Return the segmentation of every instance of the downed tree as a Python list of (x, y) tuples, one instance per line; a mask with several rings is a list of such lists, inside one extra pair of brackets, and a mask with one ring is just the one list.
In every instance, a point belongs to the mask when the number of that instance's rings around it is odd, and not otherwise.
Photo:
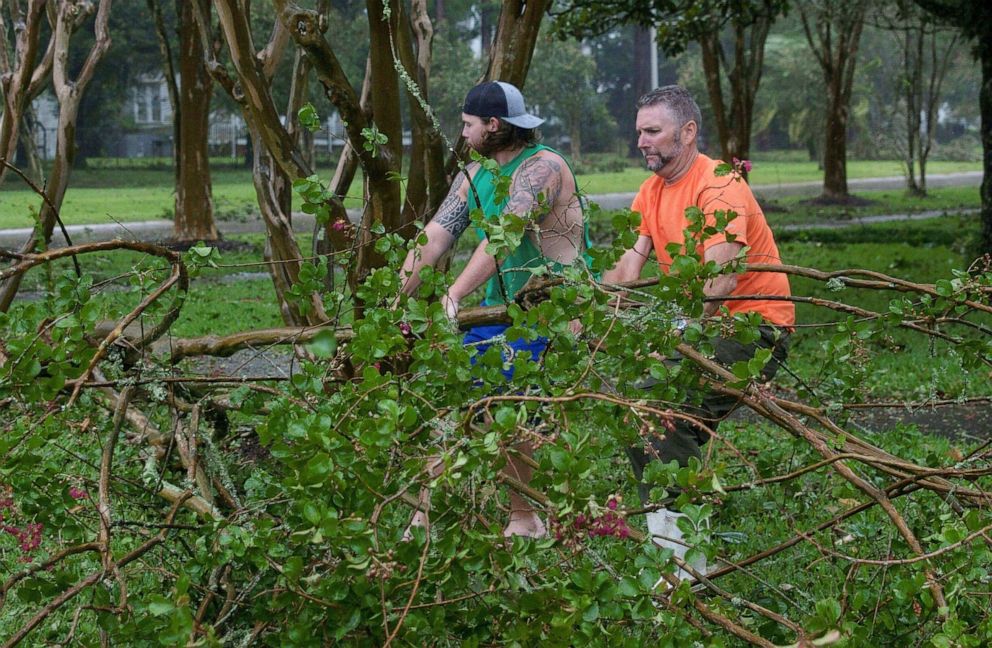
[[(602, 636), (603, 628), (588, 616), (618, 624), (630, 639), (706, 637), (721, 632), (756, 645), (826, 643), (854, 635), (871, 616), (914, 615), (918, 634), (945, 633), (960, 622), (980, 633), (990, 624), (980, 567), (989, 553), (991, 457), (987, 445), (955, 457), (908, 457), (844, 423), (861, 378), (828, 357), (863, 341), (904, 335), (934, 341), (969, 367), (989, 369), (991, 275), (986, 267), (929, 285), (856, 269), (828, 272), (794, 266), (751, 266), (818, 281), (845, 297), (851, 289), (895, 294), (885, 312), (826, 298), (797, 297), (841, 318), (818, 325), (833, 330), (818, 383), (798, 382), (805, 399), (776, 392), (758, 381), (760, 363), (724, 368), (708, 358), (708, 341), (726, 332), (726, 322), (697, 320), (680, 335), (672, 326), (672, 293), (687, 314), (710, 270), (614, 287), (596, 284), (577, 268), (535, 285), (508, 308), (466, 309), (454, 327), (437, 304), (413, 298), (397, 309), (371, 307), (349, 327), (292, 327), (194, 339), (175, 338), (168, 331), (182, 309), (186, 271), (177, 254), (143, 244), (116, 241), (33, 254), (12, 253), (1, 280), (61, 258), (131, 248), (164, 260), (112, 326), (98, 326), (86, 278), (64, 277), (56, 290), (86, 297), (64, 302), (65, 313), (18, 307), (1, 320), (0, 399), (12, 413), (2, 428), (0, 492), (5, 524), (23, 534), (30, 563), (3, 582), (0, 607), (19, 621), (5, 638), (8, 646), (37, 635), (53, 617), (67, 620), (70, 635), (97, 636), (111, 623), (115, 638), (176, 643), (216, 636), (282, 642), (304, 627), (309, 641), (389, 642), (429, 637), (515, 636), (557, 644)], [(638, 515), (652, 508), (625, 503), (625, 478), (611, 458), (680, 417), (683, 395), (701, 380), (729, 395), (765, 424), (759, 452), (712, 421), (695, 421), (711, 438), (706, 462), (659, 468), (648, 477), (661, 489), (677, 485), (691, 527), (687, 537), (717, 565), (695, 592), (674, 580), (673, 569), (693, 567), (645, 542)], [(519, 359), (514, 387), (503, 385), (499, 355), (481, 354), (472, 366), (456, 328), (488, 322), (511, 322), (510, 335), (544, 334), (554, 341), (541, 366)], [(265, 375), (201, 376), (189, 371), (195, 358), (277, 345), (305, 346), (317, 361), (301, 363), (284, 381)], [(500, 487), (514, 488), (541, 507), (555, 535), (545, 542), (502, 542)], [(783, 588), (806, 568), (818, 580), (872, 593), (868, 597), (849, 594), (813, 610)], [(39, 479), (85, 492), (74, 507), (41, 514), (26, 490)], [(400, 541), (421, 486), (429, 487), (434, 532)], [(499, 469), (521, 439), (538, 445), (529, 485)], [(744, 554), (724, 539), (764, 519), (760, 501), (775, 503), (776, 533), (756, 534)], [(31, 607), (22, 598), (47, 579), (48, 569), (61, 574), (62, 589)], [(368, 304), (391, 303), (395, 286), (374, 277), (365, 284)], [(28, 535), (28, 514), (47, 520), (38, 537), (48, 553), (35, 557)], [(651, 371), (668, 376), (660, 389), (647, 395), (633, 384)], [(62, 448), (68, 430), (79, 441), (37, 464), (38, 447)], [(812, 512), (792, 503), (828, 489), (836, 498), (817, 497)], [(674, 374), (649, 353), (684, 358)], [(137, 624), (124, 610), (158, 610)], [(566, 331), (573, 318), (586, 327), (580, 339)], [(440, 476), (427, 468), (429, 456), (441, 459)], [(165, 581), (147, 584), (154, 563)], [(64, 461), (72, 462), (80, 474), (65, 476)], [(736, 334), (747, 336), (749, 323), (739, 320)], [(423, 288), (422, 297), (444, 288), (438, 283)], [(886, 579), (906, 594), (890, 595)]]

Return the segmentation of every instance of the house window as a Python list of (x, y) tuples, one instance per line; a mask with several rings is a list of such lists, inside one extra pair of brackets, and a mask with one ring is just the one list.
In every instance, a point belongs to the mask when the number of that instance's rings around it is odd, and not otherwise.
[(135, 90), (135, 105), (134, 113), (136, 123), (161, 123), (163, 119), (163, 84), (160, 82), (140, 83)]

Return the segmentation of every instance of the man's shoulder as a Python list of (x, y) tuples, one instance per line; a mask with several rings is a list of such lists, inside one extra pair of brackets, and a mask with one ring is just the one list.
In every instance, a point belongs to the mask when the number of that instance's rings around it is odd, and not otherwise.
[(564, 167), (570, 166), (563, 154), (552, 148), (542, 145), (538, 145), (532, 153), (522, 162), (521, 166), (534, 163), (538, 161), (549, 161)]
[(526, 176), (533, 177), (536, 173), (539, 178), (561, 177), (565, 178), (574, 177), (570, 166), (562, 154), (550, 148), (541, 146), (526, 156), (513, 171), (513, 177), (517, 178)]

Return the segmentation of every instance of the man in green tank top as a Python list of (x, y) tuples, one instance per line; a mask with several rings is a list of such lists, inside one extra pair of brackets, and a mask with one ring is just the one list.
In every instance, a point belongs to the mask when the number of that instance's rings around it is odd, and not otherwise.
[[(471, 210), (481, 208), (486, 219), (496, 219), (502, 214), (513, 214), (530, 219), (532, 224), (520, 245), (503, 259), (487, 254), (485, 232), (479, 231), (480, 244), (441, 300), (449, 317), (456, 317), (463, 298), (486, 283), (485, 304), (509, 303), (532, 275), (531, 269), (540, 267), (555, 271), (566, 265), (587, 261), (588, 235), (574, 175), (565, 159), (554, 150), (539, 144), (537, 128), (544, 120), (526, 112), (521, 92), (507, 82), (491, 81), (476, 86), (467, 94), (463, 108), (463, 137), (472, 149), (498, 163), (500, 176), (510, 178), (510, 189), (506, 196), (497, 196), (498, 176), (478, 163), (471, 163), (455, 177), (448, 195), (424, 230), (428, 242), (409, 252), (401, 272), (403, 294), (412, 295), (421, 284), (420, 271), (426, 266), (434, 266), (468, 228)], [(503, 534), (542, 537), (547, 530), (531, 504), (516, 492), (510, 491), (511, 516)], [(464, 342), (473, 344), (481, 355), (488, 348), (485, 341), (503, 334), (506, 325), (476, 327), (467, 332)], [(549, 341), (543, 337), (533, 341), (519, 340), (506, 343), (513, 353), (524, 352), (537, 360)], [(527, 484), (532, 474), (529, 465), (509, 457), (506, 472)], [(427, 514), (418, 512), (411, 523), (426, 526)], [(512, 379), (512, 368), (504, 371), (507, 380)], [(517, 447), (529, 456), (531, 448)]]

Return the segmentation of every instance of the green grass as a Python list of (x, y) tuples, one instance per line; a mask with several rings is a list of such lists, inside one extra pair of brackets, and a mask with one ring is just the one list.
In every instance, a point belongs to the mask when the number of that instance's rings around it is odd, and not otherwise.
[[(833, 231), (824, 232), (827, 242), (816, 240), (816, 231), (805, 241), (793, 240), (780, 243), (782, 261), (827, 271), (854, 268), (866, 269), (921, 283), (933, 283), (940, 279), (953, 279), (953, 270), (967, 267), (970, 261), (952, 241), (960, 221), (927, 220), (913, 223), (894, 223), (842, 231), (847, 239)], [(863, 397), (924, 399), (937, 396), (949, 398), (992, 394), (992, 387), (985, 377), (964, 371), (953, 345), (943, 341), (930, 342), (923, 334), (897, 328), (886, 335), (874, 338), (866, 343), (870, 358), (862, 369), (866, 380), (860, 386)], [(822, 364), (831, 359), (824, 357), (824, 342), (835, 333), (832, 327), (817, 328), (824, 323), (843, 321), (847, 316), (822, 307), (799, 303), (797, 310), (798, 333), (793, 338), (795, 344), (789, 364), (809, 382), (815, 383)], [(894, 291), (866, 290), (847, 288), (835, 292), (821, 281), (791, 277), (792, 294), (843, 302), (876, 312), (886, 313), (890, 302), (903, 295)], [(927, 233), (942, 227), (945, 234), (926, 244)], [(973, 317), (972, 321), (992, 325), (992, 317)], [(944, 328), (955, 335), (970, 334), (960, 328)], [(856, 241), (860, 233), (866, 241)]]
[[(60, 214), (65, 224), (93, 224), (119, 222), (133, 222), (159, 219), (168, 220), (172, 218), (174, 200), (172, 172), (167, 170), (128, 170), (98, 169), (74, 171)], [(218, 220), (244, 220), (257, 214), (257, 201), (249, 170), (223, 170), (212, 173), (212, 182), (215, 214)], [(31, 227), (40, 202), (39, 198), (16, 178), (8, 178), (0, 188), (0, 229)], [(362, 184), (358, 180), (352, 187), (348, 202), (349, 206), (357, 206)], [(330, 171), (321, 170), (323, 177), (330, 177)]]
[(941, 212), (951, 212), (965, 209), (980, 210), (981, 200), (978, 186), (932, 188), (926, 197), (913, 196), (902, 190), (888, 190), (857, 192), (857, 197), (869, 200), (870, 204), (859, 206), (809, 204), (809, 199), (805, 197), (786, 197), (764, 203), (766, 219), (773, 228), (781, 225), (821, 223), (825, 221), (843, 221), (878, 215), (912, 214), (930, 211)]
[[(752, 160), (754, 166), (749, 178), (753, 185), (774, 185), (821, 181), (824, 175), (815, 162), (804, 160), (779, 159), (763, 161), (759, 153)], [(649, 175), (641, 164), (635, 162), (636, 166), (617, 172), (601, 173), (578, 176), (580, 188), (588, 195), (615, 193), (634, 192)], [(898, 177), (904, 175), (900, 162), (892, 160), (869, 161), (851, 160), (848, 164), (848, 179), (883, 177)], [(982, 170), (980, 164), (972, 162), (941, 161), (928, 164), (928, 175)]]
[[(61, 214), (65, 224), (88, 224), (170, 219), (173, 207), (173, 173), (167, 169), (120, 169), (111, 167), (73, 170)], [(256, 201), (249, 170), (220, 169), (212, 173), (215, 211), (219, 220), (242, 220), (256, 213)], [(15, 177), (9, 176), (0, 187), (0, 229), (31, 227), (33, 216), (41, 201)], [(815, 181), (823, 178), (815, 163), (778, 155), (764, 163), (758, 155), (751, 181), (757, 185)], [(619, 172), (597, 173), (579, 176), (579, 185), (588, 195), (635, 192), (648, 174), (635, 159), (632, 167)], [(849, 178), (896, 176), (902, 175), (897, 161), (850, 161), (848, 167)], [(977, 164), (965, 162), (931, 162), (928, 173), (937, 174), (981, 169)], [(356, 179), (349, 192), (348, 206), (358, 206), (362, 183)], [(330, 179), (333, 169), (325, 168), (317, 170), (321, 178)], [(781, 203), (787, 207), (800, 199), (782, 199)], [(977, 205), (977, 190), (973, 190), (975, 201)], [(902, 191), (889, 192), (897, 197)]]

